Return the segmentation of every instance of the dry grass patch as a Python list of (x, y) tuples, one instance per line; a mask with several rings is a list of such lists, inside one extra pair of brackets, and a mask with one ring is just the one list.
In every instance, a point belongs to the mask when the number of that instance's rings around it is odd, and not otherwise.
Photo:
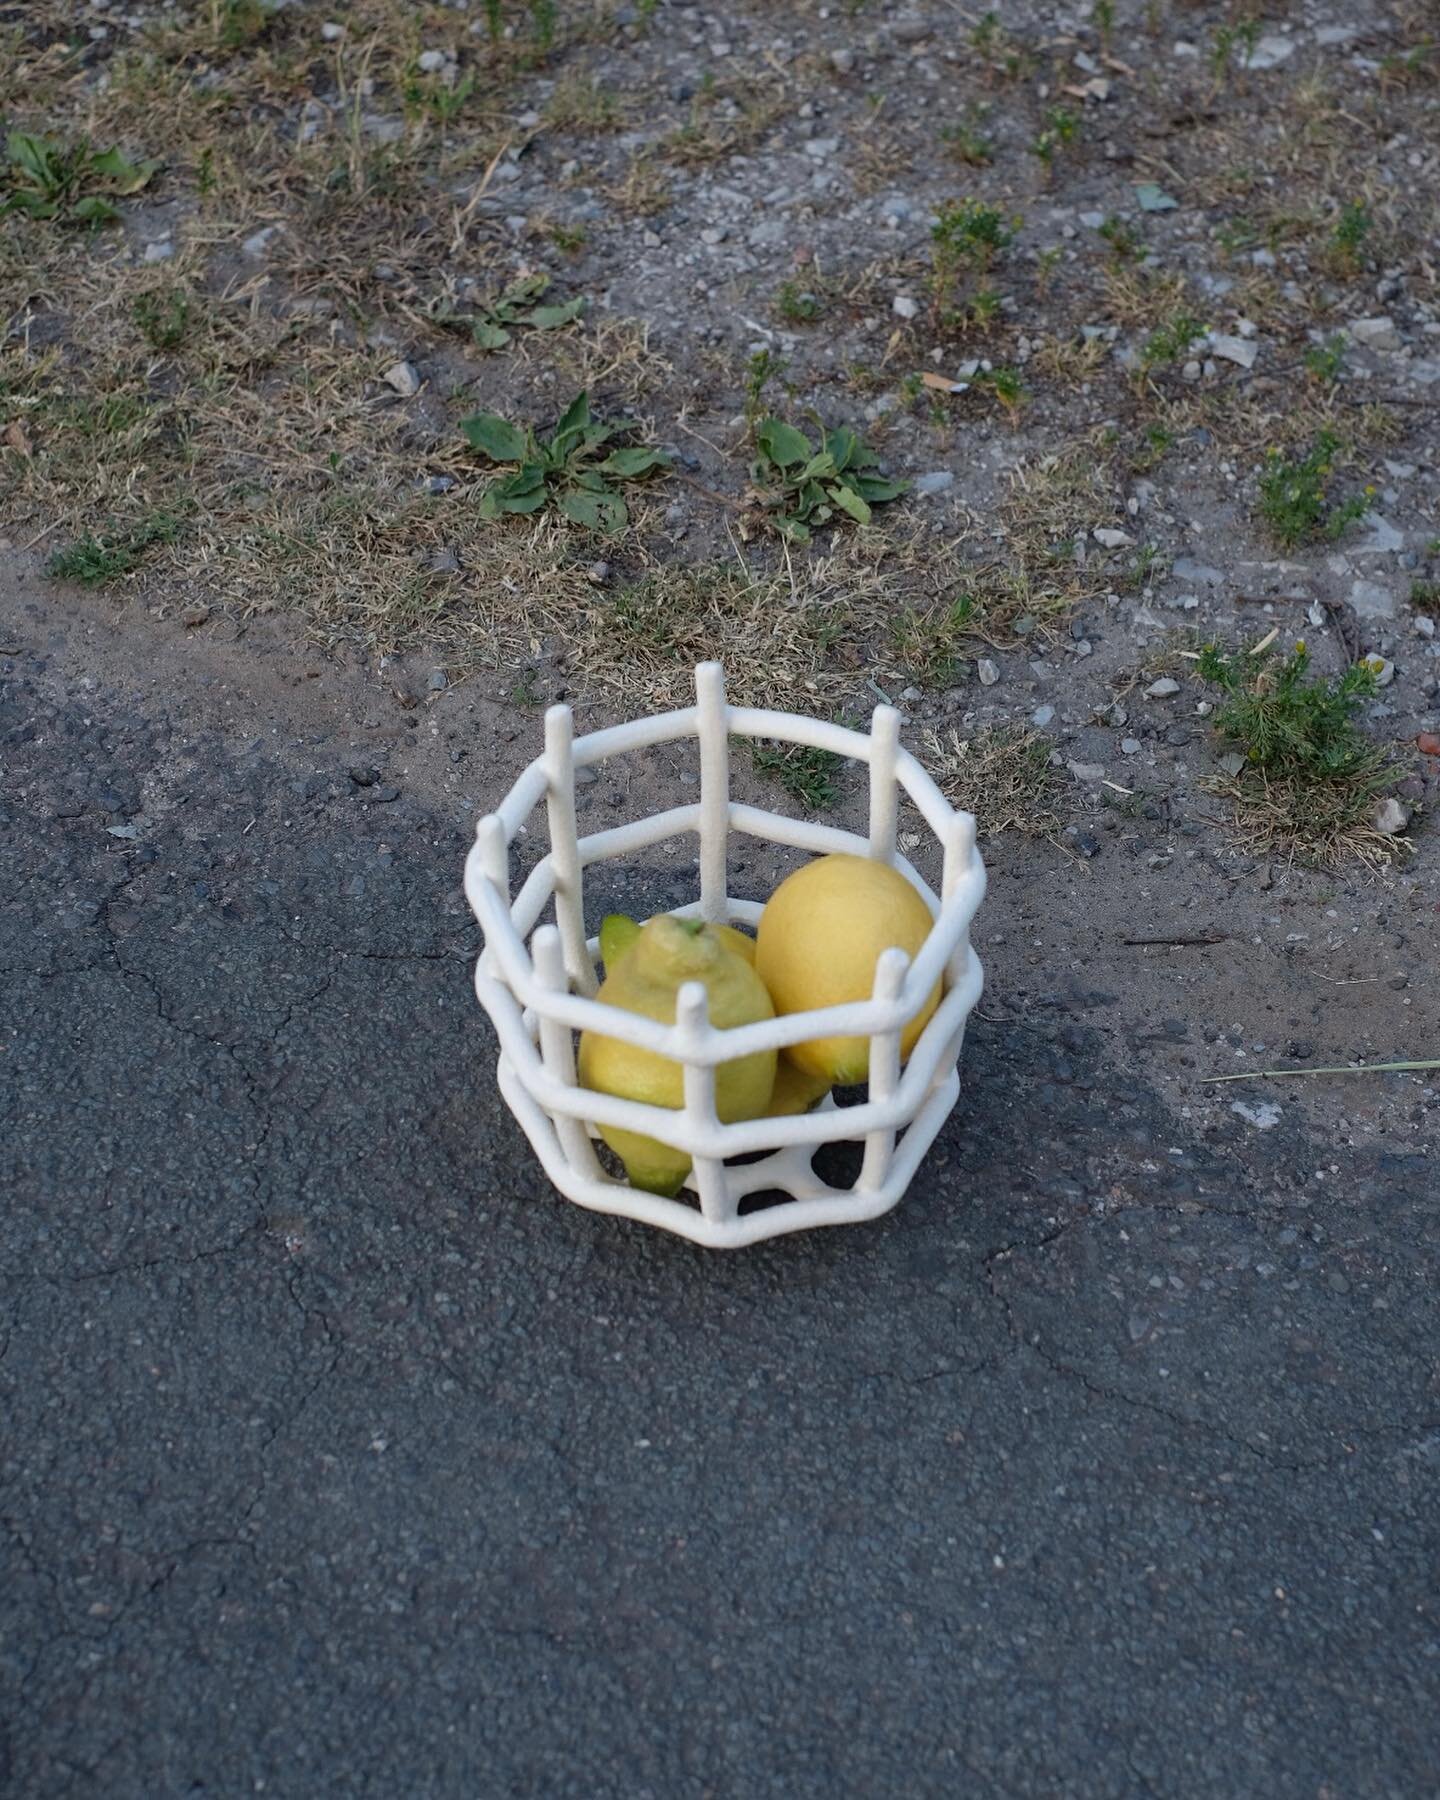
[(692, 690), (695, 663), (724, 654), (729, 698), (737, 704), (783, 707), (839, 694), (855, 685), (855, 673), (835, 666), (832, 654), (839, 640), (850, 635), (857, 621), (830, 561), (769, 571), (755, 568), (737, 558), (734, 562), (693, 565), (658, 565), (610, 594), (596, 594), (575, 627), (574, 662), (589, 681), (628, 700), (659, 707), (682, 705)]
[(943, 738), (933, 730), (925, 733), (924, 742), (935, 778), (951, 804), (974, 814), (980, 835), (991, 838), (1009, 830), (1055, 842), (1060, 831), (1059, 785), (1050, 762), (1051, 740), (1027, 726), (1003, 725), (983, 728), (968, 739), (953, 729)]
[(1118, 324), (1130, 328), (1156, 328), (1186, 311), (1190, 288), (1183, 276), (1131, 265), (1107, 267), (1103, 273), (1105, 314)]
[(1203, 782), (1206, 789), (1230, 802), (1232, 832), (1250, 853), (1330, 869), (1356, 860), (1376, 870), (1389, 865), (1415, 849), (1410, 837), (1383, 834), (1370, 823), (1378, 792), (1348, 782), (1320, 783), (1300, 778), (1267, 776), (1263, 771), (1246, 769), (1237, 777), (1215, 776)]

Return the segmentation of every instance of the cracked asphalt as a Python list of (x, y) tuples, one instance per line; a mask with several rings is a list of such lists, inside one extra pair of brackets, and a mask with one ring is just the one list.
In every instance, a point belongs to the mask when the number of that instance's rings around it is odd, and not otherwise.
[(117, 680), (86, 681), (23, 620), (0, 690), (0, 961), (5, 971), (0, 1184), (0, 1789), (15, 1795), (739, 1796), (1414, 1796), (1437, 1791), (1440, 1235), (1426, 1156), (1324, 1141), (1304, 1111), (1234, 1148), (1188, 1122), (1118, 1050), (1084, 984), (981, 1010), (966, 1050), (964, 1099), (909, 1200), (884, 1223), (718, 1256), (562, 1205), (540, 1178), (492, 1086), (492, 1044), (467, 982), (477, 940), (457, 890), (469, 816), (418, 787), (382, 804), (349, 784), (338, 738), (225, 728), (203, 705)]

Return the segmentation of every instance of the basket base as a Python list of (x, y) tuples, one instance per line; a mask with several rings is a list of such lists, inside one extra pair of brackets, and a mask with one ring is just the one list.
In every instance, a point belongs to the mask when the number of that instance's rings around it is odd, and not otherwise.
[[(567, 1198), (587, 1209), (652, 1225), (710, 1248), (741, 1248), (772, 1237), (823, 1226), (856, 1223), (882, 1216), (897, 1204), (959, 1095), (959, 1077), (954, 1068), (931, 1092), (897, 1144), (883, 1183), (872, 1187), (835, 1188), (814, 1171), (813, 1159), (819, 1147), (790, 1146), (742, 1166), (729, 1165), (732, 1205), (756, 1193), (779, 1191), (792, 1197), (744, 1216), (708, 1217), (694, 1204), (647, 1194), (603, 1173), (592, 1177), (577, 1170), (564, 1155), (553, 1123), (527, 1092), (504, 1054), (498, 1059), (498, 1083), (504, 1099), (535, 1150), (550, 1181)], [(821, 1109), (839, 1110), (829, 1096)]]

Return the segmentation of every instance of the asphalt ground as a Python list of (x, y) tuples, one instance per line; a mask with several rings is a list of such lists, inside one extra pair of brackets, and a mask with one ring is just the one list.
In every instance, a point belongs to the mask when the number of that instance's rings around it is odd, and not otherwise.
[(423, 793), (355, 785), (342, 742), (227, 732), (186, 698), (77, 679), (73, 666), (12, 641), (0, 693), (0, 965), (5, 969), (0, 1164), (0, 1788), (13, 1795), (532, 1796), (1246, 1795), (1407, 1799), (1438, 1791), (1439, 1230), (1429, 1158), (1326, 1139), (1305, 1111), (1228, 1142), (1182, 1118), (1107, 1027), (1109, 995), (1068, 974), (1020, 1008), (986, 1004), (969, 1032), (961, 1104), (904, 1205), (882, 1223), (718, 1254), (567, 1206), (547, 1187), (493, 1086), (493, 1042), (468, 985), (477, 936), (457, 890), (469, 819)]

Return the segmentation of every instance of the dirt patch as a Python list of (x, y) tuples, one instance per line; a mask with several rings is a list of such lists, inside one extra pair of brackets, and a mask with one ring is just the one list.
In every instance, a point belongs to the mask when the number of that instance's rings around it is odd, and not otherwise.
[[(576, 4), (459, 10), (362, 0), (332, 22), (316, 7), (227, 1), (178, 14), (142, 6), (74, 33), (68, 5), (10, 8), (6, 116), (15, 131), (163, 166), (93, 231), (18, 208), (0, 223), (4, 509), (10, 541), (174, 624), (193, 636), (272, 616), (391, 680), (396, 656), (501, 705), (572, 695), (624, 710), (674, 703), (700, 654), (726, 656), (739, 694), (856, 716), (882, 695), (903, 704), (915, 733), (1043, 732), (1065, 828), (1093, 835), (1107, 793), (1175, 815), (1220, 774), (1203, 686), (1149, 694), (1175, 643), (1305, 637), (1322, 674), (1372, 652), (1395, 671), (1358, 724), (1396, 747), (1436, 724), (1437, 473), (1426, 420), (1440, 363), (1432, 189), (1440, 59), (1420, 8), (1380, 2), (1257, 27), (1218, 5), (1096, 7), (1083, 21), (1036, 4), (962, 21), (941, 5)], [(478, 506), (496, 471), (466, 444), (461, 419), (483, 410), (546, 433), (581, 389), (631, 444), (663, 448), (670, 472), (632, 491), (623, 531), (589, 532), (551, 511), (490, 522)], [(756, 500), (756, 429), (765, 416), (857, 434), (908, 492), (857, 526), (815, 478), (816, 532), (787, 544)], [(1423, 757), (1393, 793), (1419, 849), (1436, 766)], [(1291, 496), (1292, 472), (1310, 470), (1318, 492)]]

